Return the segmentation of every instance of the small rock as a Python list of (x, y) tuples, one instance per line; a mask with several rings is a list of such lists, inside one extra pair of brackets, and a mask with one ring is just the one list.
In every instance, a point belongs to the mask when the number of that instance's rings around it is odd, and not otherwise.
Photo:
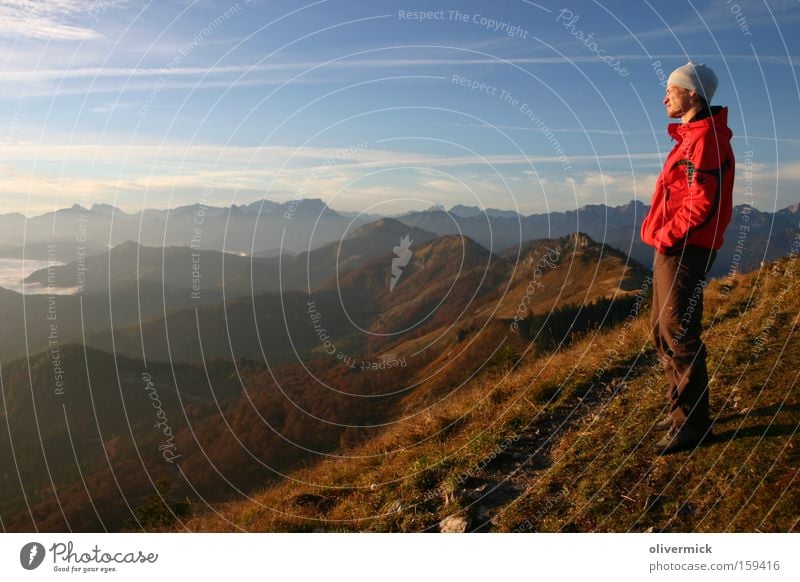
[(469, 525), (469, 521), (467, 517), (459, 514), (455, 514), (446, 517), (439, 522), (440, 533), (465, 533), (468, 529)]

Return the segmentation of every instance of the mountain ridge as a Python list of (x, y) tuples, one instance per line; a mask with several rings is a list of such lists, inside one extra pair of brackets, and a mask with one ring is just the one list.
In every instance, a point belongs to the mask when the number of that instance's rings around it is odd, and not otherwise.
[[(795, 531), (800, 521), (796, 447), (789, 446), (800, 425), (800, 404), (794, 391), (800, 338), (796, 333), (798, 272), (795, 255), (777, 261), (758, 272), (735, 276), (728, 283), (718, 280), (708, 284), (706, 322), (712, 380), (712, 401), (717, 437), (696, 451), (681, 453), (670, 459), (654, 457), (649, 445), (657, 439), (652, 426), (663, 413), (662, 373), (649, 340), (649, 325), (644, 308), (633, 321), (601, 330), (544, 359), (507, 360), (504, 366), (477, 378), (438, 409), (429, 409), (389, 427), (370, 440), (350, 448), (336, 460), (308, 464), (286, 479), (252, 495), (256, 503), (236, 499), (215, 508), (220, 514), (200, 513), (168, 531), (323, 531), (347, 532), (494, 531), (504, 532), (667, 531)], [(735, 334), (742, 326), (760, 330), (770, 329), (763, 351), (749, 336)], [(746, 366), (750, 375), (746, 383), (737, 382)], [(280, 514), (269, 508), (284, 507)]]
[[(375, 220), (375, 216), (335, 211), (318, 197), (280, 203), (263, 200), (226, 208), (199, 203), (168, 210), (146, 209), (134, 214), (112, 211), (110, 206), (99, 205), (94, 211), (79, 205), (29, 218), (19, 214), (0, 214), (0, 229), (6, 237), (0, 244), (19, 247), (22, 240), (32, 243), (45, 243), (55, 240), (69, 241), (79, 237), (100, 250), (132, 239), (146, 246), (192, 246), (200, 249), (258, 256), (302, 253), (340, 240), (359, 226)], [(494, 252), (534, 239), (555, 238), (577, 231), (584, 231), (593, 238), (623, 251), (642, 264), (651, 263), (653, 250), (640, 241), (639, 229), (649, 207), (638, 199), (621, 205), (587, 204), (574, 210), (524, 215), (505, 210), (490, 209), (476, 213), (476, 207), (454, 205), (449, 212), (439, 205), (424, 211), (405, 212), (390, 218), (439, 236), (447, 234), (464, 234)], [(734, 265), (740, 271), (754, 269), (764, 260), (773, 260), (788, 252), (791, 236), (800, 229), (796, 218), (797, 204), (771, 213), (761, 211), (745, 203), (734, 206), (732, 222), (725, 235), (725, 242), (710, 273), (712, 277), (724, 276)], [(76, 253), (65, 253), (65, 263)], [(22, 249), (6, 253), (21, 256)]]

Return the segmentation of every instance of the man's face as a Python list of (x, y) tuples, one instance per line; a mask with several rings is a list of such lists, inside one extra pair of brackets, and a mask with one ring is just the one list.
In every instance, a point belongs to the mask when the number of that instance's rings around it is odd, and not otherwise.
[(692, 91), (675, 85), (671, 85), (667, 87), (666, 95), (663, 102), (666, 106), (666, 112), (669, 118), (681, 118), (684, 113), (692, 108), (691, 99)]

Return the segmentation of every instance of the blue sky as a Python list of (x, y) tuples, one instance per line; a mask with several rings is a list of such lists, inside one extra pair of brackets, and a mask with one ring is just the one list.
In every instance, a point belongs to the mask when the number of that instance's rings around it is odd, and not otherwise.
[(662, 103), (665, 75), (691, 58), (714, 67), (721, 83), (712, 103), (728, 106), (738, 166), (735, 201), (771, 211), (800, 201), (800, 4), (795, 0), (756, 2), (713, 1), (575, 2), (376, 1), (198, 0), (146, 2), (137, 0), (0, 0), (0, 211), (38, 214), (73, 204), (111, 203), (127, 211), (180, 206), (198, 201), (218, 205), (245, 204), (265, 197), (277, 201), (318, 196), (337, 209), (390, 213), (437, 204), (519, 209), (523, 213), (562, 211), (593, 203), (622, 204), (634, 199), (648, 203), (663, 158), (671, 147)]

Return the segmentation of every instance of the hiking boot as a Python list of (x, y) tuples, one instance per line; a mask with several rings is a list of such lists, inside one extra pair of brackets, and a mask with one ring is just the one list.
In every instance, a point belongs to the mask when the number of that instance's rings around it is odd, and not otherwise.
[(663, 418), (655, 423), (653, 426), (654, 429), (659, 430), (667, 430), (671, 428), (673, 423), (672, 418), (668, 415)]
[(665, 436), (655, 444), (655, 452), (660, 455), (667, 455), (675, 452), (694, 449), (704, 442), (710, 440), (713, 436), (710, 424), (705, 426), (695, 427), (685, 425), (677, 429), (671, 428)]

